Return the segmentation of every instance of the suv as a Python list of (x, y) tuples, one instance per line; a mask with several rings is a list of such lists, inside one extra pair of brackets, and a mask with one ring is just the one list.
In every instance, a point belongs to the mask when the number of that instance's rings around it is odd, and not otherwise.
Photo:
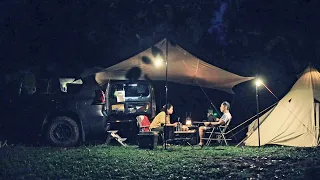
[[(132, 122), (130, 127), (133, 132), (137, 129), (135, 121), (136, 116), (144, 114), (151, 118), (155, 115), (156, 106), (154, 96), (154, 90), (151, 84), (144, 82), (111, 81), (100, 87), (95, 80), (93, 75), (88, 77), (79, 79), (75, 78), (64, 78), (44, 80), (37, 80), (33, 87), (29, 87), (23, 80), (9, 89), (9, 93), (5, 96), (3, 105), (5, 109), (4, 118), (1, 118), (1, 126), (8, 135), (13, 133), (20, 139), (26, 140), (30, 139), (34, 140), (31, 135), (36, 135), (36, 137), (42, 137), (50, 144), (56, 146), (73, 146), (81, 141), (94, 140), (101, 140), (106, 138), (106, 131), (110, 128), (119, 129), (124, 127), (123, 122)], [(126, 134), (127, 130), (121, 133)]]

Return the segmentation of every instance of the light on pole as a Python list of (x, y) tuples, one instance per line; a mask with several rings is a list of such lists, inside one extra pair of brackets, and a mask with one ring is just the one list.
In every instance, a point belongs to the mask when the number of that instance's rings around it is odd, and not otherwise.
[[(166, 50), (165, 59), (163, 59), (163, 53), (159, 48), (156, 52), (152, 52), (152, 53), (154, 57), (154, 66), (157, 68), (159, 68), (163, 66), (163, 63), (165, 63), (165, 74), (166, 78), (165, 83), (165, 104), (167, 108), (168, 100), (168, 41), (166, 38), (166, 42), (165, 46)], [(164, 145), (165, 149), (167, 149), (166, 130), (166, 120), (165, 120), (163, 136), (164, 136)], [(166, 110), (166, 116), (168, 115)]]
[(260, 148), (260, 123), (259, 108), (259, 88), (263, 83), (261, 79), (257, 78), (255, 82), (256, 90), (256, 102), (257, 116), (258, 128), (257, 126), (258, 130), (258, 145)]
[[(165, 86), (166, 90), (165, 88), (166, 92), (166, 117), (167, 119), (168, 114), (167, 110), (168, 106), (167, 108), (168, 100), (168, 39), (166, 39), (166, 53), (165, 57), (166, 69), (166, 84)], [(165, 149), (167, 149), (167, 141), (165, 137)], [(165, 122), (164, 129), (167, 129), (166, 128), (166, 120), (165, 118)], [(165, 133), (166, 130), (164, 130), (164, 135)]]
[(161, 68), (159, 67), (163, 66), (164, 61), (162, 57), (159, 55), (158, 54), (155, 58), (154, 64), (156, 68)]

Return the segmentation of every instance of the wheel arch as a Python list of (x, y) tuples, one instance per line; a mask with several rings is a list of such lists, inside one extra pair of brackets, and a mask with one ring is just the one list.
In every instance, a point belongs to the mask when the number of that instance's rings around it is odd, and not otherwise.
[(80, 141), (85, 141), (85, 132), (83, 126), (83, 124), (81, 120), (79, 115), (75, 112), (69, 111), (56, 111), (47, 115), (45, 119), (43, 120), (42, 127), (42, 132), (43, 136), (46, 132), (46, 131), (50, 124), (54, 119), (55, 118), (61, 116), (65, 116), (71, 118), (76, 121), (80, 130)]

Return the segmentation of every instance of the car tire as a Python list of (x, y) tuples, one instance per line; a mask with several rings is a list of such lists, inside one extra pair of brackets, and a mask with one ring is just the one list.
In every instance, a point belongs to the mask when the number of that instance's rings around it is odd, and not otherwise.
[(67, 147), (74, 146), (78, 143), (80, 135), (79, 131), (79, 127), (76, 121), (69, 117), (64, 116), (60, 116), (55, 118), (54, 118), (51, 123), (48, 127), (47, 132), (47, 140), (51, 145), (61, 147)]

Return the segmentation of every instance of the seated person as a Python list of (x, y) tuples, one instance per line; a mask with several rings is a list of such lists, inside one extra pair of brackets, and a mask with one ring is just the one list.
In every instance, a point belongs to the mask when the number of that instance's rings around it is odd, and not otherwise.
[(164, 123), (167, 126), (177, 126), (177, 123), (171, 124), (170, 121), (170, 116), (173, 112), (173, 106), (170, 104), (166, 104), (168, 105), (164, 105), (160, 112), (153, 120), (150, 125), (150, 130), (153, 131), (158, 131), (161, 135), (164, 131)]
[(199, 133), (200, 141), (199, 145), (202, 146), (203, 146), (203, 136), (205, 131), (213, 128), (214, 127), (218, 126), (223, 125), (229, 121), (230, 121), (232, 117), (229, 111), (230, 107), (230, 104), (227, 102), (225, 101), (221, 104), (220, 109), (220, 110), (223, 114), (221, 118), (216, 118), (216, 121), (214, 122), (204, 122), (204, 125), (206, 126), (200, 126), (199, 129)]

